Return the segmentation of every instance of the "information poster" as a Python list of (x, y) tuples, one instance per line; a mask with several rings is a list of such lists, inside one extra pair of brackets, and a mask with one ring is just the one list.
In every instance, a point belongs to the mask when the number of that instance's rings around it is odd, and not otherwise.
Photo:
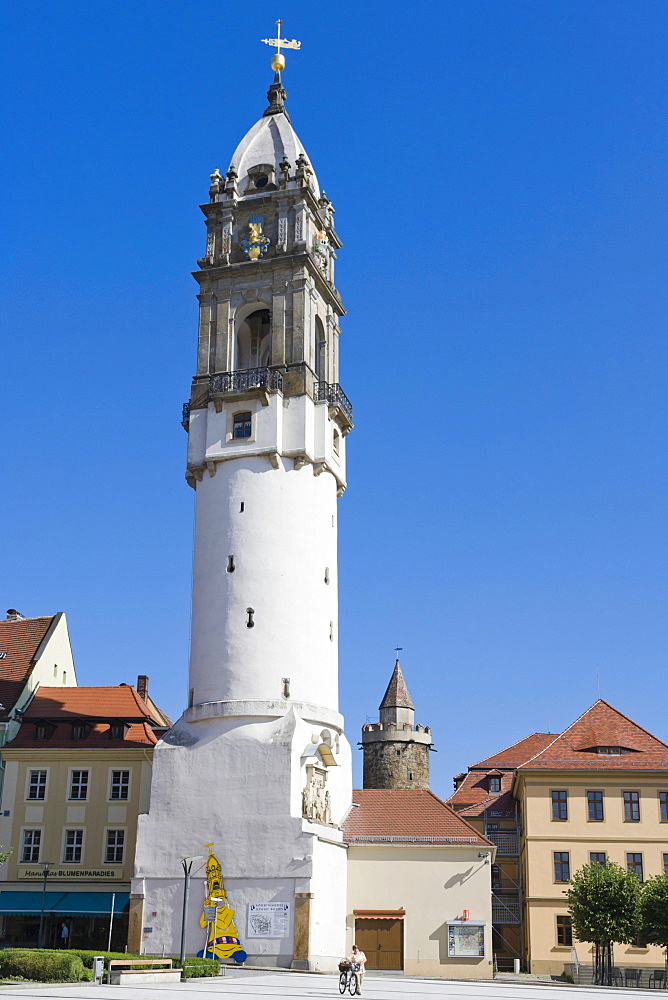
[(286, 902), (266, 902), (262, 903), (250, 903), (248, 911), (248, 925), (247, 938), (281, 938), (288, 937), (290, 932), (290, 912), (291, 904)]
[(448, 957), (484, 957), (484, 924), (448, 924)]

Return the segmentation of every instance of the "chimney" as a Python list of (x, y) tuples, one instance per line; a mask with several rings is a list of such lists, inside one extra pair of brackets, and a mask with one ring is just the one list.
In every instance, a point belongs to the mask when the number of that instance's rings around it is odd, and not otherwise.
[(6, 620), (11, 621), (22, 620), (26, 617), (20, 613), (15, 609), (8, 609), (6, 615)]
[(142, 699), (146, 701), (148, 697), (149, 677), (146, 675), (138, 675), (137, 682), (137, 691), (139, 695)]

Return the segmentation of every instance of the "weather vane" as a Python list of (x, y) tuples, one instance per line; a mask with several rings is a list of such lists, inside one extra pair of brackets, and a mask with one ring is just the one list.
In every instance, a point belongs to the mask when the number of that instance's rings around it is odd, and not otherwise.
[(398, 647), (394, 647), (397, 655), (397, 659), (398, 659), (398, 655), (401, 650), (402, 652), (403, 647), (402, 647), (396, 646)]
[(296, 40), (281, 39), (281, 30), (282, 20), (276, 20), (277, 30), (277, 37), (272, 39), (261, 39), (262, 42), (271, 46), (275, 46), (277, 51), (273, 55), (271, 61), (271, 67), (275, 72), (279, 72), (285, 68), (285, 58), (281, 53), (281, 47), (292, 49), (299, 50), (301, 46), (301, 42)]

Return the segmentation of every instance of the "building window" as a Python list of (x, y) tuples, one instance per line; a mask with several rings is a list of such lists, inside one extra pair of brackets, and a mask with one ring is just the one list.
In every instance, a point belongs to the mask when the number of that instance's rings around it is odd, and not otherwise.
[(83, 830), (79, 829), (66, 829), (65, 836), (63, 862), (70, 863), (80, 863), (82, 859)]
[(41, 838), (41, 830), (37, 829), (23, 830), (23, 835), (21, 859), (22, 863), (35, 863), (39, 861)]
[(501, 789), (501, 776), (490, 776), (488, 780), (488, 789), (490, 793), (500, 793)]
[(570, 873), (569, 852), (554, 852), (554, 881), (564, 883), (570, 881)]
[(340, 452), (340, 437), (339, 432), (335, 429), (333, 432), (333, 449), (334, 453), (338, 456)]
[(492, 889), (501, 889), (501, 870), (499, 866), (495, 864), (491, 866), (491, 885)]
[(557, 933), (557, 946), (571, 947), (573, 943), (572, 928), (572, 923), (570, 915), (557, 915), (556, 919)]
[(605, 852), (590, 852), (590, 864), (598, 864), (605, 865), (607, 860)]
[(563, 821), (568, 820), (568, 805), (567, 800), (568, 796), (566, 791), (552, 791), (551, 795), (552, 801), (552, 820)]
[(659, 794), (660, 816), (660, 822), (668, 822), (668, 792), (662, 790)]
[(124, 723), (111, 723), (109, 729), (109, 738), (112, 740), (123, 740), (125, 737), (125, 730), (126, 728)]
[(42, 723), (37, 723), (35, 729), (35, 736), (37, 741), (48, 741), (52, 735), (55, 727), (49, 723), (44, 722)]
[(86, 800), (88, 796), (88, 786), (89, 774), (88, 770), (71, 770), (69, 800)]
[(88, 737), (89, 727), (86, 723), (76, 723), (72, 725), (72, 740), (79, 741), (84, 740)]
[(618, 746), (600, 746), (596, 748), (599, 755), (612, 755), (616, 756), (622, 754), (622, 748)]
[(108, 830), (106, 836), (106, 840), (105, 863), (122, 863), (124, 850), (124, 837), (125, 835), (123, 830)]
[(604, 817), (603, 808), (603, 791), (587, 791), (588, 811), (588, 821), (603, 821)]
[(627, 861), (627, 870), (637, 876), (639, 882), (643, 882), (643, 876), (642, 853), (627, 853), (626, 857)]
[(110, 800), (127, 800), (129, 797), (129, 792), (130, 774), (129, 770), (113, 770), (111, 774)]
[(233, 420), (233, 438), (237, 439), (250, 438), (252, 431), (252, 416), (251, 412), (246, 411), (234, 415)]
[(663, 871), (665, 875), (668, 875), (668, 853), (663, 853)]
[(624, 811), (624, 820), (627, 822), (636, 822), (640, 820), (639, 801), (639, 792), (635, 791), (623, 791)]
[(43, 770), (30, 771), (27, 798), (29, 800), (35, 800), (44, 801), (46, 797), (47, 771)]

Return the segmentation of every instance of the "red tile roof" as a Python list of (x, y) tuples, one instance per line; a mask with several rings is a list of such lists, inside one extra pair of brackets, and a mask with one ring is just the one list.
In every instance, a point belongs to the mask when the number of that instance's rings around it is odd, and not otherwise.
[[(488, 783), (488, 771), (470, 770), (459, 787), (445, 802), (457, 810), (459, 816), (465, 808), (468, 816), (482, 815), (486, 808), (491, 808), (492, 803), (499, 801), (505, 793), (509, 792), (512, 785), (513, 775), (511, 771), (501, 772), (501, 793), (490, 794)], [(493, 775), (498, 776), (499, 772), (495, 770)], [(475, 807), (472, 813), (470, 807)]]
[(490, 768), (494, 767), (505, 768), (515, 768), (542, 750), (555, 739), (556, 734), (539, 733), (534, 733), (472, 766), (474, 768)]
[(353, 806), (344, 824), (344, 838), (351, 843), (414, 843), (437, 844), (469, 844), (489, 847), (491, 843), (430, 791), (413, 789), (363, 789), (353, 791)]
[(60, 615), (8, 620), (0, 620), (0, 653), (6, 654), (0, 661), (0, 702), (3, 707), (0, 711), (0, 718), (6, 718), (20, 697), (34, 667), (37, 653), (48, 632), (55, 624)]
[[(519, 771), (542, 770), (644, 770), (665, 769), (668, 765), (668, 746), (608, 704), (600, 699), (561, 734), (554, 737), (549, 745), (524, 762)], [(608, 746), (627, 748), (631, 751), (617, 756), (598, 753), (590, 747)]]
[(395, 662), (393, 673), (380, 706), (379, 710), (396, 707), (414, 709), (398, 659)]
[[(160, 725), (161, 721), (130, 685), (123, 684), (117, 687), (40, 687), (25, 713), (21, 727), (16, 737), (6, 745), (7, 749), (35, 747), (47, 749), (75, 745), (81, 748), (103, 748), (121, 747), (135, 744), (152, 746), (158, 741), (151, 724)], [(55, 725), (55, 729), (49, 741), (37, 741), (35, 723), (40, 720), (47, 720)], [(73, 740), (71, 723), (77, 720), (90, 723), (91, 728), (85, 741)], [(126, 722), (129, 727), (123, 740), (109, 740), (109, 721)]]

